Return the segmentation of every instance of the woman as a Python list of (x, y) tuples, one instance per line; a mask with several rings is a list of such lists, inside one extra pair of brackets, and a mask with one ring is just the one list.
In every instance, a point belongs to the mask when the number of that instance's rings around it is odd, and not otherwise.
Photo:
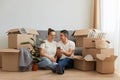
[(41, 58), (42, 61), (38, 63), (39, 68), (49, 69), (53, 66), (57, 64), (56, 61), (57, 58), (54, 57), (56, 53), (56, 50), (57, 44), (54, 40), (54, 39), (56, 35), (55, 31), (53, 29), (49, 28), (48, 31), (48, 39), (44, 41), (46, 42), (42, 44), (41, 44), (40, 48), (40, 52)]

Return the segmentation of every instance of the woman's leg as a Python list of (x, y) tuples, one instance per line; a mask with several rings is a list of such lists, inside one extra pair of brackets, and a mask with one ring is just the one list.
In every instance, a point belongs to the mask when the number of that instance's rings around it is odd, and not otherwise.
[(57, 63), (52, 62), (51, 60), (45, 57), (42, 57), (41, 60), (42, 61), (38, 63), (39, 68), (43, 68), (48, 69), (52, 68), (53, 66), (57, 64)]

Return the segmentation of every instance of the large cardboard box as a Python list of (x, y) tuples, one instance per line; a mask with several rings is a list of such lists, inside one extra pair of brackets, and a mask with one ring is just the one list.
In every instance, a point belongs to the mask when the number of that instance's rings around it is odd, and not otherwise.
[[(112, 55), (108, 57), (105, 57), (105, 55), (97, 55), (96, 64), (96, 71), (100, 73), (114, 73), (114, 64), (116, 57), (117, 56)], [(105, 58), (102, 58), (103, 57)], [(106, 67), (106, 65), (107, 65), (107, 66)]]
[(87, 61), (82, 57), (75, 57), (74, 60), (74, 68), (77, 69), (84, 71), (88, 71), (95, 70), (95, 61)]
[(35, 41), (31, 40), (31, 38), (35, 40), (36, 40), (36, 35), (38, 35), (38, 32), (36, 30), (32, 29), (25, 30), (24, 28), (19, 28), (21, 29), (12, 29), (7, 32), (8, 34), (8, 48), (19, 48), (23, 47), (32, 49), (32, 46), (29, 44), (27, 44), (21, 45), (22, 42), (29, 42), (33, 44), (35, 43), (33, 42)]
[(2, 56), (0, 52), (0, 69), (2, 66)]
[(76, 47), (83, 47), (83, 38), (87, 37), (88, 33), (89, 33), (89, 29), (85, 29), (81, 30), (76, 30), (74, 34), (74, 35), (76, 42)]
[(96, 58), (96, 54), (114, 54), (114, 48), (110, 48), (102, 49), (88, 48), (83, 48), (82, 55), (85, 56), (89, 54), (93, 56), (95, 58)]
[(5, 71), (19, 71), (19, 53), (20, 51), (16, 49), (0, 49), (0, 53), (2, 54), (2, 70)]
[(8, 37), (8, 48), (12, 48), (16, 49), (17, 47), (17, 49), (23, 47), (32, 49), (32, 46), (29, 44), (25, 44), (23, 45), (20, 43), (25, 42), (32, 42), (30, 43), (34, 44), (34, 41), (29, 38), (31, 38), (35, 39), (33, 35), (23, 34), (9, 34)]

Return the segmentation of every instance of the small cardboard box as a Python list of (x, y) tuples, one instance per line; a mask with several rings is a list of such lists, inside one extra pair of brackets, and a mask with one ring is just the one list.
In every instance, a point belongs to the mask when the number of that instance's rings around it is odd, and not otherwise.
[(86, 38), (89, 32), (89, 29), (85, 29), (83, 30), (76, 30), (74, 34), (74, 35), (76, 42), (76, 47), (83, 47), (83, 39), (85, 36)]
[(102, 49), (96, 49), (92, 48), (94, 49), (90, 48), (83, 48), (83, 53), (82, 51), (83, 56), (85, 56), (89, 54), (93, 56), (93, 58), (96, 58), (96, 54), (114, 54), (114, 48), (110, 48)]
[(5, 71), (19, 71), (19, 53), (20, 51), (16, 49), (0, 49), (0, 53), (2, 54), (2, 70)]
[(83, 47), (86, 48), (95, 48), (95, 41), (99, 38), (84, 38), (83, 41)]
[(82, 57), (76, 57), (78, 58), (74, 58), (74, 68), (77, 69), (84, 71), (88, 71), (95, 70), (95, 61), (87, 61)]
[(2, 54), (0, 52), (0, 69), (2, 66)]
[[(112, 55), (108, 57), (103, 54), (97, 54), (96, 65), (96, 71), (100, 73), (114, 73), (114, 64), (116, 57), (117, 56)], [(106, 67), (106, 65), (107, 65), (107, 66)]]
[(9, 34), (8, 37), (8, 48), (12, 48), (17, 49), (23, 47), (32, 49), (32, 46), (29, 44), (25, 44), (23, 45), (20, 43), (25, 42), (31, 42), (33, 45), (34, 43), (35, 42), (30, 39), (31, 38), (35, 39), (33, 35), (23, 34)]

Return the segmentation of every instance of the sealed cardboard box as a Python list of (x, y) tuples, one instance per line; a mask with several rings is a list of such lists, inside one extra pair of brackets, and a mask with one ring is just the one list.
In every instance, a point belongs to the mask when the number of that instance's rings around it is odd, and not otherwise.
[(83, 41), (83, 47), (86, 48), (95, 48), (95, 40), (97, 40), (97, 38), (84, 38)]
[(83, 30), (76, 30), (74, 34), (74, 35), (76, 42), (76, 47), (83, 47), (83, 39), (85, 36), (86, 38), (89, 32), (89, 29), (85, 29)]
[(96, 58), (96, 54), (114, 54), (114, 49), (112, 48), (101, 49), (97, 49), (93, 48), (94, 49), (90, 48), (84, 48), (82, 54), (84, 56), (88, 55), (89, 54), (93, 56), (95, 58)]
[(16, 49), (0, 49), (0, 53), (2, 54), (2, 70), (5, 71), (19, 71), (19, 53), (20, 51)]
[(12, 48), (16, 49), (17, 47), (17, 49), (23, 47), (32, 49), (32, 46), (29, 44), (25, 44), (23, 45), (20, 43), (25, 42), (32, 42), (30, 43), (34, 44), (34, 41), (29, 38), (31, 38), (35, 39), (33, 35), (23, 34), (9, 34), (8, 37), (8, 48)]
[(0, 52), (0, 69), (2, 66), (2, 56)]
[(87, 61), (82, 57), (76, 57), (78, 58), (74, 58), (74, 68), (77, 69), (85, 71), (88, 71), (95, 70), (95, 61)]
[[(97, 55), (96, 64), (96, 71), (100, 73), (114, 73), (114, 64), (116, 57), (117, 56), (112, 55), (108, 57), (103, 54), (104, 55)], [(107, 65), (107, 66), (106, 67), (106, 65)]]

